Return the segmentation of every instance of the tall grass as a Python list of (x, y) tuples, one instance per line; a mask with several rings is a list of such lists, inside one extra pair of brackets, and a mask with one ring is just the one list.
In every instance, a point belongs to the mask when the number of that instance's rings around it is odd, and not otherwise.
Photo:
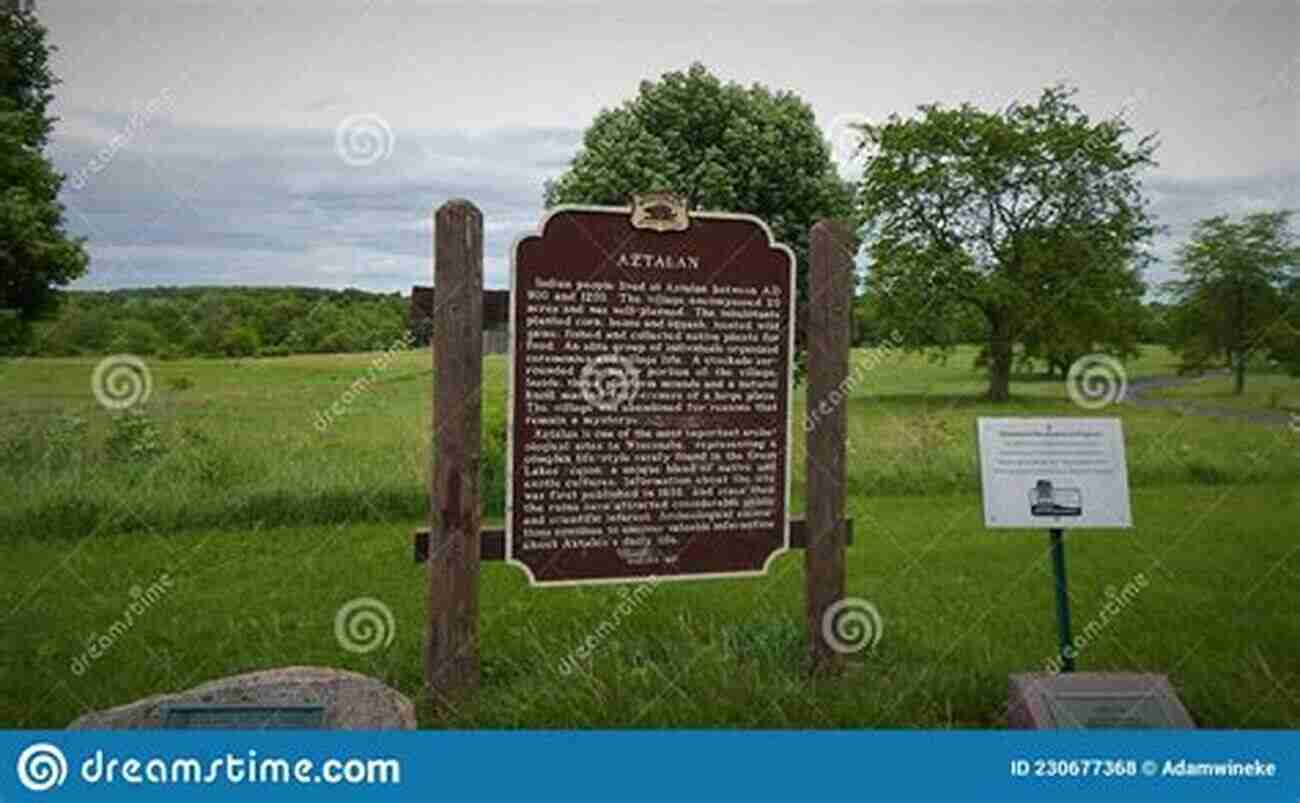
[[(32, 360), (0, 367), (0, 492), (9, 502), (0, 508), (0, 536), (78, 537), (97, 532), (170, 532), (198, 528), (230, 528), (422, 520), (427, 514), (431, 372), (424, 353), (401, 354), (364, 392), (345, 395), (369, 364), (366, 355), (255, 360), (194, 361), (152, 364), (154, 390), (148, 404), (129, 413), (109, 412), (95, 403), (88, 387), (93, 360)], [(979, 490), (973, 419), (980, 415), (1090, 415), (1068, 403), (1060, 382), (1018, 382), (1016, 402), (996, 406), (977, 400), (980, 377), (959, 357), (942, 366), (904, 355), (876, 365), (848, 398), (849, 492), (854, 497), (925, 495)], [(1171, 411), (1112, 406), (1098, 413), (1120, 415), (1124, 419), (1131, 482), (1136, 488), (1189, 483), (1212, 485), (1300, 479), (1300, 454), (1295, 433), (1250, 422), (1194, 418)], [(485, 517), (501, 518), (505, 499), (505, 362), (489, 357), (485, 371), (481, 483)], [(805, 456), (803, 427), (795, 424), (795, 510), (800, 509)], [(316, 413), (350, 397), (341, 414), (320, 427)], [(796, 422), (803, 422), (802, 388), (796, 395)]]

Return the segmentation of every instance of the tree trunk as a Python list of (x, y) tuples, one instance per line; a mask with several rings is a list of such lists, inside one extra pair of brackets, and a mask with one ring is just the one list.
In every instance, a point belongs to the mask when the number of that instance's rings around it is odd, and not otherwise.
[(987, 394), (990, 401), (1003, 402), (1010, 400), (1009, 386), (1013, 359), (1013, 344), (1010, 324), (1005, 313), (995, 312), (988, 315), (990, 325), (989, 360), (989, 385)]
[(1243, 353), (1238, 353), (1233, 356), (1234, 378), (1235, 384), (1234, 393), (1241, 396), (1244, 392), (1246, 368), (1246, 355)]

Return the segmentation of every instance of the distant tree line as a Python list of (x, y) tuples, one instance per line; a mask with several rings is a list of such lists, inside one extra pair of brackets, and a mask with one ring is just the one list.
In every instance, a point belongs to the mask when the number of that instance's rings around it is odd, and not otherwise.
[[(1173, 327), (1173, 308), (1168, 302), (1150, 301), (1133, 305), (1124, 313), (1129, 316), (1126, 332), (1126, 345), (1130, 351), (1141, 344), (1165, 345), (1174, 348), (1178, 347), (1177, 332)], [(859, 290), (854, 299), (852, 331), (852, 342), (855, 347), (869, 347), (896, 339), (892, 320), (882, 313), (879, 297), (866, 290)], [(942, 326), (929, 331), (930, 337), (919, 339), (918, 347), (940, 350), (946, 347), (971, 344), (979, 345), (988, 342), (988, 328), (983, 318), (975, 314), (958, 311), (946, 318)], [(1061, 343), (1049, 350), (1044, 343), (1035, 342), (1021, 347), (1016, 354), (1019, 371), (1040, 372), (1049, 376), (1065, 376), (1072, 362), (1088, 350), (1081, 351), (1071, 358)], [(987, 349), (977, 359), (981, 366), (987, 366)]]
[[(1077, 104), (1075, 87), (1048, 85), (1036, 99), (994, 108), (934, 103), (917, 107), (917, 113), (854, 126), (863, 170), (859, 180), (841, 176), (810, 105), (793, 92), (723, 81), (700, 63), (640, 84), (636, 96), (596, 115), (568, 169), (545, 185), (544, 203), (623, 204), (637, 191), (670, 190), (684, 197), (692, 209), (748, 212), (763, 218), (797, 256), (799, 301), (807, 304), (808, 228), (821, 218), (845, 219), (860, 237), (862, 280), (854, 312), (854, 343), (944, 354), (959, 344), (979, 344), (976, 364), (987, 371), (989, 400), (1009, 400), (1013, 371), (1065, 375), (1080, 357), (1096, 352), (1131, 358), (1143, 342), (1173, 347), (1189, 371), (1216, 364), (1232, 366), (1240, 393), (1249, 366), (1285, 367), (1300, 373), (1300, 253), (1287, 209), (1202, 220), (1177, 253), (1175, 279), (1150, 296), (1143, 271), (1153, 261), (1152, 240), (1161, 230), (1142, 188), (1143, 176), (1156, 165), (1156, 138), (1134, 130), (1122, 114), (1095, 119)], [(428, 333), (401, 295), (291, 288), (162, 288), (97, 292), (61, 292), (88, 268), (83, 242), (65, 233), (57, 193), (62, 180), (43, 153), (54, 119), (46, 112), (57, 80), (49, 70), (45, 31), (29, 13), (0, 14), (0, 171), (7, 189), (0, 193), (0, 354), (68, 355), (125, 352), (163, 357), (240, 356), (379, 350)]]
[(385, 349), (407, 336), (409, 302), (399, 293), (383, 294), (351, 289), (339, 291), (310, 288), (185, 287), (157, 287), (106, 291), (68, 291), (56, 317), (36, 324), (34, 335), (19, 353), (35, 356), (74, 356), (84, 354), (129, 353), (163, 358), (273, 356), (301, 353), (359, 352)]

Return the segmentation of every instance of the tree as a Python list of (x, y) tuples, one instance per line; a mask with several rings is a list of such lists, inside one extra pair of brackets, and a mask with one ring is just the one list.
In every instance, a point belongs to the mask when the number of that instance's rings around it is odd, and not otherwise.
[(802, 293), (806, 287), (809, 228), (821, 217), (846, 217), (851, 211), (851, 186), (840, 180), (810, 106), (791, 92), (774, 92), (759, 84), (746, 87), (721, 81), (698, 62), (684, 72), (666, 72), (658, 82), (642, 81), (637, 96), (618, 108), (601, 110), (584, 134), (583, 145), (566, 172), (545, 187), (546, 206), (569, 203), (625, 206), (633, 193), (667, 189), (685, 197), (691, 209), (749, 212), (769, 223), (777, 240), (791, 246), (796, 255)]
[[(861, 126), (868, 155), (857, 208), (868, 240), (870, 290), (878, 296), (884, 327), (898, 330), (910, 349), (947, 349), (961, 328), (953, 321), (963, 308), (983, 319), (989, 368), (988, 398), (1007, 401), (1016, 345), (1073, 342), (1076, 335), (1089, 333), (1086, 320), (1116, 304), (1128, 304), (1147, 257), (1142, 247), (1155, 231), (1141, 193), (1139, 171), (1154, 164), (1152, 135), (1130, 144), (1132, 130), (1121, 117), (1094, 122), (1071, 101), (1075, 90), (1059, 85), (1046, 88), (1035, 103), (1013, 103), (1001, 112), (984, 111), (967, 104), (952, 109), (936, 104), (919, 106), (920, 116), (906, 120), (894, 115), (882, 124)], [(1102, 330), (1092, 339), (1114, 349), (1122, 342), (1113, 330)], [(1047, 319), (1074, 322), (1067, 328), (1046, 325)]]
[(63, 226), (63, 206), (56, 200), (64, 177), (57, 173), (43, 152), (55, 119), (46, 112), (56, 80), (47, 64), (52, 48), (45, 43), (45, 30), (30, 12), (15, 10), (0, 11), (0, 188), (0, 297), (0, 310), (7, 310), (17, 341), (29, 340), (32, 322), (50, 315), (58, 305), (57, 289), (84, 274), (88, 260), (81, 240), (69, 237)]
[(1026, 317), (1021, 341), (1023, 346), (1021, 357), (1028, 364), (1044, 362), (1049, 377), (1058, 373), (1063, 380), (1076, 360), (1098, 350), (1098, 344), (1104, 344), (1104, 350), (1121, 359), (1136, 356), (1141, 328), (1146, 316), (1142, 301), (1146, 288), (1139, 272), (1122, 262), (1106, 269), (1089, 270), (1089, 260), (1101, 258), (1087, 244), (1060, 237), (1046, 236), (1040, 239), (1023, 237), (1027, 284), (1034, 287), (1040, 298), (1067, 299), (1065, 303), (1053, 305), (1053, 309)]
[(1276, 343), (1271, 349), (1271, 356), (1293, 376), (1300, 377), (1300, 276), (1295, 276), (1282, 291), (1287, 314), (1276, 337)]
[(242, 325), (238, 325), (227, 331), (222, 339), (221, 347), (224, 354), (230, 357), (242, 357), (255, 356), (258, 352), (260, 345), (258, 335), (252, 328)]
[(284, 297), (276, 300), (270, 304), (263, 319), (263, 342), (270, 345), (279, 345), (285, 342), (293, 330), (297, 321), (301, 318), (306, 311), (301, 303), (292, 297)]
[(1177, 345), (1186, 365), (1199, 368), (1212, 358), (1223, 357), (1234, 372), (1236, 394), (1244, 392), (1247, 363), (1256, 351), (1272, 351), (1280, 358), (1295, 352), (1295, 330), (1288, 319), (1288, 297), (1293, 294), (1300, 254), (1294, 234), (1289, 229), (1290, 210), (1248, 214), (1238, 223), (1223, 215), (1197, 221), (1190, 238), (1177, 252), (1177, 269), (1181, 277), (1166, 284), (1176, 300), (1174, 331)]
[(128, 353), (138, 355), (152, 355), (158, 352), (163, 343), (163, 339), (155, 327), (147, 321), (138, 319), (130, 319), (123, 322), (120, 326), (113, 342), (113, 351)]

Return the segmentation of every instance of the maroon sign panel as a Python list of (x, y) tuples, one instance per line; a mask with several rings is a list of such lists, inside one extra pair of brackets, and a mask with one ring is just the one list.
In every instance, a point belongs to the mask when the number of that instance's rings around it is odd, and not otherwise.
[(638, 202), (634, 208), (560, 208), (545, 220), (541, 233), (518, 241), (512, 267), (511, 324), (511, 382), (506, 559), (523, 567), (536, 585), (696, 578), (762, 574), (771, 558), (789, 546), (788, 513), (794, 257), (756, 217), (686, 213), (684, 208)]

